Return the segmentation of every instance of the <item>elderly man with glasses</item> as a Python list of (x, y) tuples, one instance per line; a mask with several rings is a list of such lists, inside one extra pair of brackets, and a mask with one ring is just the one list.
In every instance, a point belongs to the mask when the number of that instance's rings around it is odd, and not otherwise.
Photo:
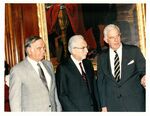
[(97, 111), (96, 96), (95, 98), (94, 89), (94, 72), (92, 64), (89, 60), (86, 59), (87, 53), (88, 53), (87, 44), (82, 35), (74, 35), (69, 39), (68, 48), (68, 49), (70, 53), (71, 54), (69, 58), (68, 58), (57, 67), (56, 74), (56, 81), (58, 93), (58, 96), (60, 100), (60, 102), (62, 106), (63, 111)]

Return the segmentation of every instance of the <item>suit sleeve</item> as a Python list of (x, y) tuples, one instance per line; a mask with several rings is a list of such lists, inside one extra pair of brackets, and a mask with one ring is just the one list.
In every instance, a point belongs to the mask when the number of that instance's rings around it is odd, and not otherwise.
[[(55, 88), (54, 93), (55, 91), (55, 98), (56, 106), (56, 110), (57, 112), (61, 112), (62, 110), (62, 108), (60, 102), (58, 98), (57, 88), (55, 79), (54, 77)], [(47, 62), (50, 63), (49, 67), (50, 65), (51, 75), (52, 73), (55, 78), (54, 72), (53, 74), (54, 71), (54, 68), (51, 62)]]
[(136, 57), (135, 55), (136, 61), (136, 68), (139, 73), (140, 77), (143, 77), (145, 75), (146, 69), (146, 61), (141, 51), (140, 52), (140, 48), (137, 47), (136, 52)]
[(105, 81), (106, 81), (104, 76), (105, 76), (102, 67), (103, 69), (102, 65), (103, 67), (102, 62), (100, 55), (98, 58), (97, 65), (97, 82), (98, 96), (99, 100), (98, 98), (99, 102), (99, 106), (100, 110), (102, 107), (106, 107), (106, 100), (105, 97), (106, 99), (105, 94)]
[(61, 112), (62, 110), (62, 108), (58, 98), (57, 92), (57, 88), (55, 88), (55, 98), (56, 102), (57, 112)]
[(10, 73), (10, 77), (9, 90), (9, 95), (10, 105), (11, 111), (17, 111), (18, 112), (22, 111), (21, 104), (21, 81), (20, 76), (21, 78), (20, 72), (14, 69), (12, 69)]
[(63, 66), (59, 66), (57, 67), (56, 76), (56, 80), (58, 95), (59, 99), (62, 106), (62, 109), (65, 111), (79, 111), (75, 105), (75, 103), (74, 105), (70, 99), (69, 100), (68, 94), (67, 79), (66, 81), (65, 72)]

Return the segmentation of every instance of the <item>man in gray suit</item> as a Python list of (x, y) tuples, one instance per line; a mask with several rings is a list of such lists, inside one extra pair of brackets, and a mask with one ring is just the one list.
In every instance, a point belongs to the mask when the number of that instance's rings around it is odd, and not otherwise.
[(142, 54), (139, 48), (135, 46), (131, 45), (126, 45), (121, 42), (120, 31), (120, 30), (116, 25), (112, 24), (109, 25), (104, 28), (104, 41), (109, 44), (109, 48), (105, 50), (100, 54), (100, 58), (98, 60), (98, 73), (97, 71), (98, 77), (97, 84), (98, 86), (99, 100), (101, 104), (102, 110), (103, 112), (112, 111), (145, 111), (145, 63), (145, 59)]
[[(27, 39), (27, 40), (25, 44), (25, 48), (27, 56), (23, 61), (16, 65), (11, 69), (10, 76), (10, 92), (9, 96), (10, 104), (11, 111), (34, 111), (38, 112), (40, 111), (44, 112), (44, 111), (48, 112), (55, 111), (61, 111), (61, 107), (60, 103), (58, 99), (55, 81), (54, 72), (52, 64), (48, 61), (44, 60), (46, 48), (45, 50), (45, 44), (41, 37), (37, 36), (32, 36)], [(41, 68), (39, 68), (37, 64), (39, 64)]]

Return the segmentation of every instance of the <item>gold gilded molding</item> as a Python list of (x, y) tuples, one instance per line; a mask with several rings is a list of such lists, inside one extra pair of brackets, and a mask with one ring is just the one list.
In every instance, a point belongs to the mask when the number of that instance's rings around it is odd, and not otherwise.
[(146, 4), (142, 4), (138, 3), (140, 4), (136, 4), (137, 16), (138, 27), (139, 41), (139, 46), (144, 56), (146, 57)]
[(50, 60), (49, 48), (48, 39), (47, 27), (46, 18), (45, 5), (41, 3), (37, 3), (37, 7), (38, 19), (39, 33), (39, 34), (43, 39), (46, 45), (46, 59), (49, 60)]

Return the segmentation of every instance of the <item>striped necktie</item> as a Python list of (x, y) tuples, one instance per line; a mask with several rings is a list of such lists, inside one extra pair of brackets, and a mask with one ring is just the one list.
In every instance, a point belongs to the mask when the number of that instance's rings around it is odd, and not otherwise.
[(46, 78), (42, 69), (39, 63), (37, 63), (39, 74), (42, 81), (46, 88), (49, 90), (47, 84)]
[(114, 65), (114, 77), (117, 82), (121, 81), (120, 80), (120, 63), (118, 54), (115, 50), (114, 52), (115, 52)]

